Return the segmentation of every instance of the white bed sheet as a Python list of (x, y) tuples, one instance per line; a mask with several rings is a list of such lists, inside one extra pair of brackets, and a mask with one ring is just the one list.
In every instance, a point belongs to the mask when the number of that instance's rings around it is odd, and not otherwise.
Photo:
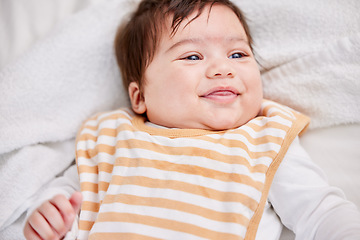
[(14, 61), (30, 48), (31, 48), (36, 41), (40, 40), (48, 34), (56, 25), (69, 16), (101, 0), (15, 0), (0, 0), (0, 71), (8, 64)]

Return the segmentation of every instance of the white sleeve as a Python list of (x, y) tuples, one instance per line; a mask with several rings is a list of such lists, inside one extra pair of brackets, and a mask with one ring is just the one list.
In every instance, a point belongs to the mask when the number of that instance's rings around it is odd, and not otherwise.
[(360, 213), (354, 204), (346, 200), (343, 192), (339, 189), (328, 185), (324, 173), (315, 165), (302, 147), (300, 145), (297, 137), (290, 147), (274, 178), (269, 194), (269, 200), (285, 226), (292, 230), (296, 236), (296, 240), (310, 240), (314, 239), (319, 240), (349, 240), (360, 239)]
[(73, 164), (59, 176), (46, 185), (41, 193), (37, 193), (33, 198), (31, 208), (28, 209), (26, 220), (34, 210), (44, 202), (59, 194), (63, 194), (68, 198), (76, 191), (80, 191), (80, 185), (78, 177), (77, 168), (76, 164)]

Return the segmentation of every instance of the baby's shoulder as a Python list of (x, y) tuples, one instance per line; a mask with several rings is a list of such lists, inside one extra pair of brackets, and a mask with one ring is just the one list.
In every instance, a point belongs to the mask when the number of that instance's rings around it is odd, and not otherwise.
[(110, 111), (100, 112), (94, 115), (83, 122), (81, 127), (78, 132), (77, 137), (78, 138), (83, 135), (87, 136), (90, 134), (97, 137), (105, 132), (114, 131), (122, 124), (127, 124), (131, 123), (131, 120), (135, 115), (131, 109), (127, 108), (122, 108), (120, 109), (112, 110)]
[(112, 122), (116, 122), (116, 121), (124, 119), (125, 120), (131, 120), (134, 116), (134, 114), (132, 110), (128, 108), (122, 108), (110, 111), (100, 112), (96, 114), (84, 121), (83, 126), (83, 127), (90, 126), (96, 126), (101, 127), (105, 124)]

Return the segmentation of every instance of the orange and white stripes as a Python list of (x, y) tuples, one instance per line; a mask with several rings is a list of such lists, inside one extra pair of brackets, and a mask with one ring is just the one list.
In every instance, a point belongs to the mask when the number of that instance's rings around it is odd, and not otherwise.
[(264, 101), (261, 116), (236, 129), (218, 132), (192, 129), (166, 129), (150, 127), (145, 124), (143, 118), (133, 115), (131, 111), (121, 110), (100, 114), (87, 121), (79, 133), (77, 141), (77, 161), (83, 199), (79, 227), (79, 239), (253, 239), (263, 210), (272, 178), (288, 147), (297, 134), (301, 132), (308, 123), (308, 119), (290, 109), (269, 101)]

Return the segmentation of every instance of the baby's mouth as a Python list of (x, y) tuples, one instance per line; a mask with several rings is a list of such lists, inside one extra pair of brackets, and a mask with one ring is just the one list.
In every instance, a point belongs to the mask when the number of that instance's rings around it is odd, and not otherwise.
[(222, 88), (218, 89), (213, 89), (200, 97), (207, 99), (220, 103), (229, 103), (234, 101), (240, 94), (237, 90), (229, 88), (230, 89), (225, 88)]
[(228, 96), (239, 95), (233, 91), (229, 90), (216, 90), (218, 91), (214, 91), (209, 93), (203, 96), (206, 97), (224, 97)]

